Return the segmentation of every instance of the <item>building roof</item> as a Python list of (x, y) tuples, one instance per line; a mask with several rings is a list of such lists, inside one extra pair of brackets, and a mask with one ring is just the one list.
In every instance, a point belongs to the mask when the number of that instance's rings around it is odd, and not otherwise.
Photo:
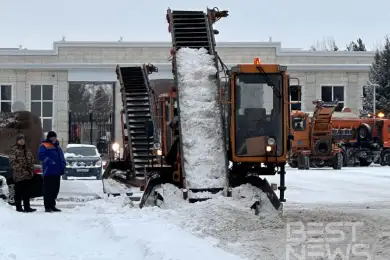
[[(162, 42), (156, 41), (142, 42), (134, 41), (130, 42), (100, 41), (55, 41), (53, 44), (53, 49), (49, 50), (35, 50), (10, 48), (0, 49), (0, 55), (57, 55), (58, 51), (61, 47), (88, 48), (132, 48), (172, 48), (172, 42)], [(276, 56), (337, 56), (335, 57), (344, 56), (352, 57), (356, 56), (363, 57), (371, 57), (376, 53), (372, 51), (361, 52), (347, 51), (314, 51), (298, 49), (282, 48), (281, 42), (217, 42), (217, 48), (276, 48)]]
[[(230, 48), (275, 48), (275, 53), (276, 57), (281, 57), (280, 60), (285, 60), (284, 57), (301, 57), (304, 59), (308, 58), (308, 64), (280, 64), (288, 66), (288, 70), (295, 72), (322, 72), (327, 71), (360, 72), (368, 72), (370, 64), (355, 63), (351, 64), (346, 63), (330, 64), (322, 64), (310, 63), (310, 57), (334, 57), (357, 60), (366, 59), (374, 56), (374, 52), (326, 51), (314, 51), (295, 49), (290, 49), (282, 48), (281, 42), (217, 42), (217, 49)], [(10, 48), (0, 49), (0, 60), (2, 56), (43, 56), (58, 56), (61, 48), (155, 48), (172, 48), (172, 42), (106, 42), (84, 41), (60, 41), (53, 43), (53, 48), (50, 50), (39, 50), (17, 49)], [(115, 69), (117, 63), (75, 63), (70, 60), (69, 62), (42, 62), (24, 63), (0, 62), (0, 69), (15, 69), (38, 70), (52, 71), (65, 70), (93, 70), (104, 69), (111, 70)], [(153, 64), (158, 66), (160, 70), (170, 70), (172, 64), (168, 63)], [(125, 63), (118, 65), (125, 66), (138, 66), (142, 64), (138, 63)], [(231, 66), (237, 64), (225, 64)]]

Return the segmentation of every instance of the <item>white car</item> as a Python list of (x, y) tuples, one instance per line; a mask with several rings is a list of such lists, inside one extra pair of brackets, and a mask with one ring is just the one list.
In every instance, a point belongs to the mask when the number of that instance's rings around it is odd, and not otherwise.
[(65, 180), (69, 177), (96, 177), (97, 180), (102, 178), (103, 167), (102, 156), (98, 151), (96, 145), (80, 144), (68, 144), (65, 150), (64, 156), (67, 163), (64, 175), (61, 178)]

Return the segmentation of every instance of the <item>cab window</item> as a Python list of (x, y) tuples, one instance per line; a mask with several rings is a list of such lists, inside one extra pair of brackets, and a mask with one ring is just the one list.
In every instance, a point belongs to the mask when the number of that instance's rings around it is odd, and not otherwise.
[(293, 127), (294, 131), (302, 131), (306, 130), (306, 119), (301, 117), (293, 117), (292, 122)]

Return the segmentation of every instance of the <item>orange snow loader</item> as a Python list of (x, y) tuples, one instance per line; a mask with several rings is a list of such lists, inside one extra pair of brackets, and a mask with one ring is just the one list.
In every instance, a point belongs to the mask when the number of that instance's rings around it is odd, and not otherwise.
[(343, 159), (344, 166), (368, 166), (374, 162), (383, 166), (390, 166), (390, 120), (382, 118), (371, 118), (349, 117), (341, 116), (332, 118), (333, 137), (334, 143), (336, 143), (340, 146), (344, 160)]
[[(206, 11), (173, 11), (169, 8), (166, 16), (172, 38), (172, 68), (174, 83), (168, 92), (156, 95), (155, 90), (150, 87), (148, 75), (158, 69), (148, 64), (141, 67), (116, 67), (122, 93), (124, 122), (123, 127), (123, 155), (109, 162), (103, 176), (104, 193), (119, 195), (125, 193), (134, 201), (140, 201), (140, 207), (150, 203), (157, 205), (164, 200), (160, 188), (161, 184), (170, 183), (182, 189), (183, 199), (194, 203), (212, 198), (211, 194), (222, 192), (228, 197), (232, 195), (232, 188), (248, 183), (262, 190), (276, 209), (280, 209), (285, 199), (285, 167), (292, 138), (289, 105), (289, 77), (286, 71), (288, 67), (275, 64), (263, 64), (256, 58), (253, 64), (242, 64), (227, 68), (216, 53), (214, 36), (218, 32), (212, 28), (215, 21), (228, 16), (228, 11), (220, 11), (216, 8)], [(219, 89), (219, 102), (222, 122), (221, 131), (223, 135), (227, 165), (225, 167), (227, 182), (225, 187), (195, 189), (187, 186), (185, 169), (186, 155), (182, 150), (181, 109), (179, 99), (179, 91), (177, 79), (178, 70), (175, 53), (181, 48), (206, 49), (214, 58), (217, 71), (223, 70), (226, 76), (222, 78), (218, 74), (211, 79)], [(259, 176), (280, 174), (279, 197), (266, 179)], [(257, 214), (261, 203), (258, 201), (251, 206)], [(116, 193), (109, 189), (115, 184), (122, 184)], [(118, 153), (118, 144), (113, 152)], [(190, 193), (200, 195), (191, 197)], [(209, 194), (202, 197), (204, 193)]]
[(321, 100), (316, 100), (312, 102), (315, 106), (315, 110), (311, 119), (308, 114), (300, 111), (293, 111), (291, 115), (292, 125), (294, 133), (294, 140), (289, 155), (289, 165), (294, 168), (303, 169), (308, 169), (311, 167), (333, 167), (333, 169), (341, 169), (343, 162), (343, 158), (341, 148), (336, 145), (333, 141), (332, 128), (331, 122), (333, 113), (338, 103), (337, 101), (332, 103), (326, 103)]

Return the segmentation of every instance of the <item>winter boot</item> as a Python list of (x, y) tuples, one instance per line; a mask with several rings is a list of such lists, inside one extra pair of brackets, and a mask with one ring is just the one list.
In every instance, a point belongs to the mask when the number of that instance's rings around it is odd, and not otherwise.
[(52, 213), (53, 212), (52, 209), (48, 208), (45, 208), (45, 212), (48, 213)]
[(54, 212), (61, 212), (61, 210), (57, 208), (55, 206), (51, 208), (51, 211)]
[(18, 212), (24, 212), (23, 208), (21, 204), (21, 202), (15, 202), (16, 210)]
[(24, 203), (24, 211), (27, 212), (34, 212), (37, 210), (32, 208), (31, 208), (30, 204), (30, 200), (28, 199), (29, 200), (24, 200), (23, 205)]

